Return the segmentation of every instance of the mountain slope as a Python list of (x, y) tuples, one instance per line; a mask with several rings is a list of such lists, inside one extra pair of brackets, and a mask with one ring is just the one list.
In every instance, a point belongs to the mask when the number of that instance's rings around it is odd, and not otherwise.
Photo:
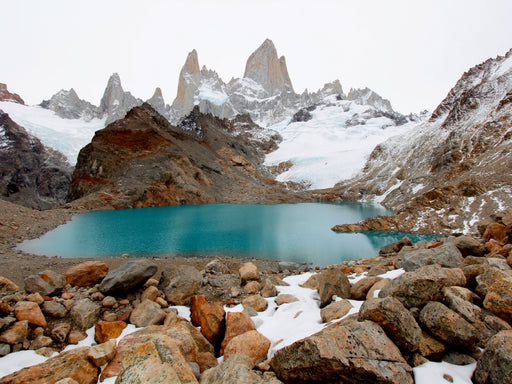
[(412, 230), (473, 231), (477, 222), (495, 212), (512, 208), (512, 158), (510, 154), (512, 150), (512, 49), (503, 57), (488, 60), (466, 72), (432, 114), (430, 120), (420, 125), (416, 130), (378, 145), (372, 153), (362, 173), (353, 179), (336, 187), (336, 194), (342, 198), (380, 201), (399, 213), (396, 223), (400, 223), (400, 229)]

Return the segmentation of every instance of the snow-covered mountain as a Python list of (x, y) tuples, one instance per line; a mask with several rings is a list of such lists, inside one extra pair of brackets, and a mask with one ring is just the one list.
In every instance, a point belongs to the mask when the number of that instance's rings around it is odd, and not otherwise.
[(477, 222), (495, 212), (512, 208), (512, 158), (510, 154), (512, 150), (512, 49), (505, 56), (487, 60), (466, 72), (432, 114), (429, 120), (421, 124), (417, 128), (379, 144), (372, 153), (362, 173), (353, 179), (337, 186), (336, 190), (342, 198), (376, 200), (399, 212), (402, 228), (412, 230), (444, 229), (448, 231), (473, 231)]

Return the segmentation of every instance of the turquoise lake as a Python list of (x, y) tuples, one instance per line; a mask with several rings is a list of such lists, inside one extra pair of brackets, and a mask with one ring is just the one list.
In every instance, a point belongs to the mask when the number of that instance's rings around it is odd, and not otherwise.
[[(336, 224), (354, 223), (371, 216), (392, 214), (380, 205), (351, 202), (337, 203), (313, 203), (262, 205), (218, 204), (173, 206), (93, 212), (77, 215), (69, 222), (49, 232), (38, 239), (24, 241), (18, 247), (26, 252), (50, 256), (73, 257), (101, 257), (118, 256), (126, 253), (132, 256), (163, 257), (176, 256), (206, 256), (219, 255), (261, 258), (283, 261), (307, 262), (315, 266), (324, 266), (345, 260), (375, 257), (382, 245), (401, 239), (405, 233), (389, 232), (336, 233), (329, 229)], [(409, 235), (412, 240), (433, 239), (432, 235)]]

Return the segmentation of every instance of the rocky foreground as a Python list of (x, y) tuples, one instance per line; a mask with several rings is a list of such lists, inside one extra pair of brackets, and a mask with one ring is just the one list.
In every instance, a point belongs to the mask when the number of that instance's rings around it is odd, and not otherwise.
[[(305, 272), (307, 266), (277, 262), (275, 268), (260, 269), (252, 262), (243, 263), (236, 272), (221, 260), (212, 260), (202, 270), (186, 265), (161, 270), (152, 260), (132, 260), (112, 270), (103, 261), (87, 261), (73, 266), (63, 274), (49, 270), (25, 277), (22, 288), (5, 277), (0, 278), (0, 355), (27, 349), (51, 358), (41, 364), (23, 369), (0, 379), (0, 383), (94, 383), (116, 377), (116, 383), (237, 383), (364, 382), (387, 383), (414, 383), (413, 368), (429, 361), (445, 361), (459, 366), (477, 362), (473, 378), (474, 383), (506, 383), (512, 375), (512, 217), (511, 213), (480, 223), (480, 237), (461, 236), (445, 238), (438, 242), (411, 243), (407, 238), (384, 247), (377, 258), (347, 262), (315, 271), (302, 286), (315, 290), (315, 300), (320, 309), (323, 330), (280, 348), (279, 341), (273, 343), (259, 331), (255, 319), (271, 303), (281, 309), (297, 300), (293, 295), (278, 293), (286, 283), (283, 278)], [(95, 344), (55, 353), (87, 337), (86, 330), (95, 329)], [(116, 341), (125, 328), (134, 326), (138, 329)], [(243, 312), (230, 312), (229, 308), (242, 304)], [(394, 280), (378, 276), (393, 270)], [(357, 301), (360, 305), (358, 313), (351, 309)], [(191, 316), (183, 315), (183, 306), (187, 306)], [(445, 375), (446, 382), (453, 382), (453, 377)]]

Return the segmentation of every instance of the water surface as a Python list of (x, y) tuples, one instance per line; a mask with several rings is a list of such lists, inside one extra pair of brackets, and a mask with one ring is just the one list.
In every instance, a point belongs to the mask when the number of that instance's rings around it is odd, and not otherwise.
[[(392, 232), (335, 233), (329, 229), (336, 224), (353, 223), (372, 216), (392, 213), (380, 205), (351, 202), (338, 203), (311, 203), (264, 205), (218, 204), (173, 206), (94, 212), (77, 215), (69, 222), (49, 232), (38, 239), (25, 241), (18, 247), (26, 252), (50, 256), (55, 255), (63, 257), (102, 257), (117, 256), (127, 253), (132, 256), (162, 257), (167, 256), (204, 256), (221, 255), (251, 257), (311, 263), (320, 266), (339, 263), (344, 260), (374, 257), (382, 245), (401, 239), (406, 234)], [(425, 236), (409, 235), (413, 241), (422, 240)]]

